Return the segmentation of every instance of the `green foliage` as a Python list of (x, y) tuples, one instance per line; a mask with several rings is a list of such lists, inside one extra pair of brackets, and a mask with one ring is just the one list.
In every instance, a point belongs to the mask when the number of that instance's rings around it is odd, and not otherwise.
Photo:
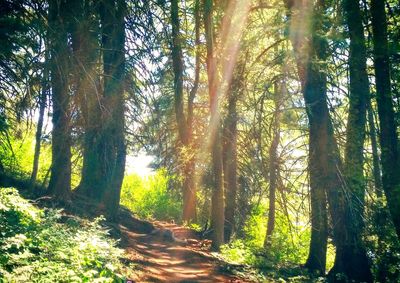
[[(16, 189), (6, 188), (0, 188), (0, 281), (15, 282), (122, 282), (123, 277), (120, 273), (122, 266), (119, 259), (122, 255), (123, 250), (116, 248), (116, 240), (109, 239), (108, 232), (100, 223), (104, 218), (98, 218), (93, 221), (84, 220), (79, 218), (66, 216), (62, 217), (60, 210), (40, 210), (18, 195)], [(67, 219), (62, 221), (63, 217)]]
[(266, 232), (266, 219), (265, 214), (267, 210), (266, 205), (259, 204), (261, 205), (254, 205), (247, 220), (244, 228), (245, 238), (246, 245), (247, 245), (253, 248), (261, 248), (263, 245)]
[(160, 168), (154, 175), (144, 178), (142, 178), (135, 174), (125, 176), (122, 188), (121, 197), (121, 204), (125, 206), (140, 217), (148, 219), (169, 220), (180, 220), (181, 214), (181, 207), (182, 205), (179, 196), (175, 195), (168, 187), (169, 182), (172, 177), (168, 175), (166, 171)]
[(248, 246), (247, 246), (243, 240), (237, 239), (239, 240), (235, 240), (230, 243), (226, 245), (221, 246), (221, 254), (224, 259), (229, 262), (237, 264), (247, 264), (252, 265), (254, 264), (256, 260), (256, 256), (254, 255), (253, 250)]
[[(11, 135), (6, 132), (0, 132), (0, 160), (7, 171), (12, 172), (13, 175), (22, 178), (29, 178), (31, 174), (35, 147), (35, 138), (34, 127), (30, 128), (26, 125), (22, 123), (15, 126), (14, 132)], [(39, 159), (39, 165), (37, 179), (40, 184), (45, 180), (46, 176), (49, 177), (49, 171), (51, 164), (52, 156), (51, 149), (51, 145), (45, 137), (42, 137), (40, 154)], [(72, 167), (71, 186), (75, 187), (79, 184), (82, 159), (77, 157), (81, 156), (78, 148), (72, 147), (72, 157), (73, 165)]]
[[(16, 174), (26, 178), (30, 176), (34, 157), (35, 139), (35, 135), (33, 131), (26, 128), (26, 125), (19, 125), (14, 129), (14, 133), (9, 135), (6, 133), (1, 133), (0, 146), (0, 158), (4, 167), (15, 175)], [(42, 142), (41, 151), (39, 160), (38, 181), (40, 182), (44, 180), (51, 163), (51, 148), (48, 143)]]
[(368, 225), (367, 229), (370, 233), (366, 238), (366, 246), (372, 259), (372, 269), (376, 277), (378, 282), (400, 282), (400, 243), (397, 237), (397, 235), (390, 219), (390, 215), (385, 200), (377, 198), (373, 203), (369, 204), (372, 209), (367, 211), (366, 217)]
[(308, 254), (308, 246), (310, 239), (310, 229), (305, 223), (297, 222), (292, 219), (288, 220), (287, 216), (278, 210), (276, 216), (275, 229), (272, 238), (271, 245), (265, 250), (263, 246), (266, 233), (267, 213), (267, 205), (262, 202), (253, 206), (244, 226), (244, 238), (234, 240), (230, 243), (221, 247), (221, 255), (223, 259), (231, 263), (249, 266), (257, 269), (268, 277), (277, 278), (279, 283), (279, 278), (284, 277), (290, 282), (309, 282), (303, 278), (308, 278), (306, 273), (304, 276), (300, 270), (295, 270), (300, 264), (304, 263)]
[[(305, 261), (308, 254), (308, 246), (310, 239), (310, 230), (306, 223), (295, 223), (292, 219), (288, 220), (287, 216), (278, 211), (277, 210), (275, 221), (275, 228), (272, 237), (271, 245), (268, 250), (261, 252), (266, 254), (269, 260), (275, 263), (282, 262), (302, 263)], [(244, 241), (247, 247), (249, 247), (258, 252), (262, 250), (266, 233), (267, 213), (267, 206), (263, 204), (253, 206), (251, 213), (246, 222), (244, 229), (245, 236)]]
[(223, 245), (221, 248), (221, 255), (223, 259), (229, 263), (225, 268), (229, 271), (239, 276), (250, 279), (251, 281), (258, 282), (325, 282), (324, 278), (313, 278), (308, 274), (306, 270), (299, 267), (299, 264), (276, 262), (272, 262), (268, 255), (262, 252), (261, 249), (250, 248), (243, 240), (235, 240), (227, 245)]
[(285, 215), (278, 213), (276, 216), (276, 224), (275, 231), (272, 237), (272, 244), (270, 248), (266, 251), (271, 260), (275, 262), (289, 262), (294, 263), (301, 264), (305, 262), (308, 255), (308, 246), (310, 242), (310, 230), (306, 223), (295, 225), (292, 221), (289, 223)]

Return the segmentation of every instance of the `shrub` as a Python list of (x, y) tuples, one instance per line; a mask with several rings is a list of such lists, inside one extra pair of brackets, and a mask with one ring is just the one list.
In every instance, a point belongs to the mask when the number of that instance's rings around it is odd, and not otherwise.
[(108, 230), (101, 225), (102, 217), (90, 221), (75, 217), (63, 217), (68, 219), (61, 224), (61, 211), (52, 209), (46, 210), (40, 210), (18, 195), (15, 189), (0, 188), (0, 282), (2, 277), (7, 282), (109, 282), (122, 281), (123, 277), (121, 273), (122, 266), (119, 259), (124, 252), (116, 247), (117, 242), (108, 236)]
[(170, 178), (165, 170), (160, 169), (153, 175), (146, 178), (142, 178), (135, 174), (126, 176), (123, 183), (121, 197), (121, 204), (125, 206), (142, 218), (164, 220), (180, 220), (181, 210), (181, 200), (173, 191), (169, 190), (168, 186), (171, 176)]

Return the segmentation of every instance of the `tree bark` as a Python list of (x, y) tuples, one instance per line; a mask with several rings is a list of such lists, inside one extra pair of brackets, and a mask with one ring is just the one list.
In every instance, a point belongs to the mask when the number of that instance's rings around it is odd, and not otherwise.
[[(119, 208), (120, 194), (125, 167), (126, 149), (124, 134), (124, 109), (125, 43), (125, 29), (124, 18), (126, 10), (125, 1), (121, 0), (114, 1), (110, 0), (104, 0), (99, 3), (99, 15), (101, 27), (101, 41), (103, 65), (103, 72), (102, 87), (98, 87), (94, 63), (98, 57), (97, 49), (98, 45), (95, 35), (92, 31), (97, 29), (85, 13), (91, 10), (87, 1), (73, 1), (77, 6), (82, 7), (84, 18), (74, 26), (73, 39), (73, 48), (75, 53), (76, 73), (82, 77), (76, 79), (77, 94), (81, 99), (81, 108), (84, 119), (85, 132), (84, 143), (84, 158), (82, 172), (82, 179), (78, 191), (98, 203), (100, 211), (105, 213), (109, 219), (115, 219)], [(81, 16), (82, 11), (75, 11), (75, 21)], [(81, 28), (86, 24), (88, 28)]]
[(217, 65), (214, 50), (215, 49), (214, 42), (213, 11), (213, 0), (204, 0), (204, 22), (206, 42), (207, 56), (206, 60), (208, 81), (208, 88), (210, 104), (210, 110), (211, 114), (210, 121), (210, 139), (212, 163), (213, 181), (213, 188), (211, 210), (212, 248), (216, 250), (224, 243), (224, 190), (223, 171), (221, 133), (221, 126), (219, 108), (219, 99), (217, 83), (218, 79)]
[[(183, 77), (184, 67), (182, 49), (182, 39), (180, 35), (180, 25), (178, 0), (171, 0), (171, 7), (172, 39), (172, 57), (174, 77), (174, 88), (175, 110), (176, 119), (178, 126), (178, 132), (181, 150), (185, 153), (190, 153), (188, 154), (183, 154), (182, 158), (183, 168), (182, 172), (183, 182), (183, 211), (182, 218), (184, 222), (189, 222), (196, 221), (196, 198), (195, 175), (195, 164), (193, 155), (190, 148), (192, 140), (192, 107), (195, 91), (192, 90), (189, 96), (188, 103), (188, 118), (186, 119), (184, 110)], [(196, 26), (196, 42), (198, 35), (198, 26)], [(198, 7), (195, 7), (195, 13), (199, 13), (198, 11)], [(195, 17), (197, 22), (198, 15), (196, 14)], [(197, 84), (198, 80), (194, 82)]]
[(51, 0), (49, 3), (49, 31), (50, 39), (52, 95), (53, 113), (52, 120), (53, 124), (52, 137), (52, 155), (51, 176), (48, 189), (49, 193), (61, 200), (65, 200), (69, 198), (71, 187), (71, 147), (70, 124), (70, 107), (69, 102), (70, 100), (68, 88), (69, 84), (69, 54), (67, 28), (66, 24), (69, 20), (66, 15), (69, 8), (66, 1), (61, 1)]
[(276, 192), (278, 185), (279, 171), (278, 148), (280, 140), (280, 118), (283, 90), (283, 84), (280, 82), (274, 82), (274, 101), (275, 109), (273, 117), (273, 127), (272, 140), (269, 151), (269, 203), (268, 216), (266, 236), (264, 242), (264, 248), (268, 248), (272, 243), (272, 238), (273, 232), (275, 228), (275, 215), (276, 207), (275, 209), (276, 199)]
[(396, 126), (394, 118), (393, 99), (391, 91), (390, 72), (390, 66), (388, 52), (387, 25), (385, 6), (385, 0), (371, 0), (371, 8), (373, 35), (373, 44), (374, 64), (377, 94), (377, 102), (380, 127), (380, 132), (379, 136), (381, 148), (382, 182), (392, 220), (393, 220), (397, 235), (400, 239), (400, 211), (398, 208), (400, 201), (400, 175), (398, 171), (400, 163), (398, 144), (398, 137), (396, 131)]
[(366, 50), (364, 33), (359, 2), (354, 0), (345, 0), (344, 5), (346, 20), (349, 31), (350, 44), (349, 61), (349, 73), (350, 77), (349, 92), (349, 107), (347, 125), (345, 152), (345, 162), (344, 171), (346, 178), (348, 187), (352, 196), (353, 211), (356, 215), (357, 221), (356, 225), (361, 227), (364, 203), (364, 197), (365, 193), (363, 167), (363, 152), (365, 136), (366, 113), (367, 99), (369, 99), (369, 84), (366, 66)]
[[(310, 172), (312, 232), (309, 256), (305, 266), (324, 275), (326, 260), (327, 230), (326, 199), (328, 200), (330, 213), (332, 218), (334, 239), (337, 254), (334, 268), (330, 272), (332, 281), (346, 280), (336, 276), (337, 273), (342, 273), (350, 280), (371, 282), (371, 275), (365, 251), (360, 245), (360, 238), (357, 230), (352, 228), (355, 220), (355, 215), (351, 211), (351, 200), (347, 199), (346, 185), (342, 175), (342, 165), (338, 148), (334, 135), (332, 124), (327, 103), (327, 97), (326, 74), (318, 62), (325, 61), (327, 56), (327, 43), (325, 38), (317, 35), (323, 32), (322, 19), (326, 8), (321, 1), (314, 5), (310, 2), (285, 2), (290, 12), (292, 33), (290, 37), (294, 50), (304, 97), (310, 126), (309, 141), (309, 168)], [(308, 19), (314, 19), (312, 26)], [(358, 249), (352, 248), (348, 249), (349, 245)], [(315, 19), (317, 15), (322, 18)]]
[(125, 53), (125, 24), (124, 20), (126, 9), (126, 4), (124, 0), (103, 0), (100, 4), (100, 19), (102, 30), (102, 39), (103, 61), (104, 76), (103, 83), (104, 88), (101, 118), (102, 124), (101, 130), (98, 141), (102, 178), (98, 184), (98, 188), (95, 186), (91, 187), (98, 192), (100, 203), (104, 205), (108, 217), (112, 219), (117, 216), (119, 205), (121, 188), (124, 175), (126, 155), (126, 149), (124, 133), (124, 115), (125, 111), (124, 104)]
[(46, 49), (45, 54), (45, 60), (43, 70), (43, 74), (41, 86), (41, 92), (39, 96), (39, 113), (36, 131), (35, 138), (35, 144), (33, 164), (30, 182), (33, 189), (35, 184), (39, 167), (39, 160), (41, 147), (42, 129), (43, 131), (44, 113), (46, 108), (48, 92), (49, 92), (49, 67), (48, 69), (49, 59), (48, 52)]
[[(75, 6), (74, 14), (75, 22), (72, 33), (76, 70), (76, 94), (84, 121), (84, 142), (82, 179), (77, 191), (85, 195), (98, 204), (100, 212), (105, 213), (108, 219), (115, 219), (119, 208), (120, 194), (125, 166), (126, 150), (124, 134), (124, 91), (125, 57), (124, 47), (125, 41), (125, 29), (124, 18), (126, 9), (124, 0), (113, 1), (104, 0), (99, 3), (99, 15), (101, 27), (101, 55), (97, 52), (99, 48), (98, 32), (98, 22), (89, 16), (95, 9), (89, 1), (76, 0), (72, 2)], [(103, 79), (99, 82), (96, 71), (96, 61), (102, 55), (103, 63)]]
[(96, 17), (90, 16), (96, 13), (96, 8), (91, 1), (81, 0), (75, 0), (76, 5), (75, 14), (76, 21), (73, 27), (72, 38), (74, 55), (76, 92), (75, 96), (82, 116), (82, 124), (84, 132), (83, 139), (83, 163), (80, 183), (75, 192), (86, 196), (91, 199), (96, 199), (98, 194), (93, 188), (103, 178), (101, 166), (102, 166), (102, 161), (99, 153), (98, 142), (100, 138), (102, 123), (101, 124), (102, 114), (103, 93), (100, 84), (100, 79), (96, 66), (100, 57), (100, 46), (99, 37), (98, 14)]
[(350, 84), (349, 89), (350, 93), (349, 104), (349, 111), (346, 138), (344, 173), (345, 177), (344, 196), (344, 215), (341, 215), (344, 226), (338, 227), (343, 237), (336, 238), (336, 254), (334, 266), (330, 272), (331, 277), (336, 279), (337, 274), (343, 273), (351, 280), (363, 282), (372, 282), (373, 279), (367, 254), (362, 242), (361, 234), (363, 229), (363, 217), (365, 190), (363, 167), (363, 154), (365, 135), (366, 113), (366, 103), (369, 98), (369, 83), (366, 68), (366, 48), (360, 6), (358, 0), (344, 0), (343, 5), (347, 25), (349, 30), (350, 44), (349, 62)]
[(223, 136), (223, 162), (224, 176), (225, 198), (226, 202), (225, 211), (224, 239), (227, 243), (230, 240), (234, 230), (235, 224), (236, 203), (237, 189), (237, 100), (238, 92), (242, 90), (239, 89), (240, 81), (243, 79), (241, 75), (233, 79), (228, 104), (228, 113), (224, 123)]
[(326, 90), (326, 75), (321, 65), (316, 63), (325, 60), (327, 56), (327, 41), (322, 37), (316, 37), (315, 34), (322, 31), (321, 21), (317, 20), (315, 25), (311, 26), (308, 20), (324, 12), (323, 8), (319, 3), (314, 7), (311, 1), (300, 3), (300, 1), (289, 2), (285, 3), (289, 11), (291, 30), (290, 38), (295, 54), (302, 90), (306, 105), (306, 111), (309, 122), (309, 163), (311, 207), (311, 238), (309, 255), (305, 265), (310, 271), (325, 274), (328, 230), (327, 219), (327, 203), (326, 190), (340, 190), (340, 182), (335, 183), (337, 179), (338, 152), (333, 134), (333, 129), (327, 103)]
[(367, 104), (367, 113), (369, 130), (369, 134), (371, 142), (372, 153), (373, 163), (373, 174), (375, 186), (376, 194), (378, 198), (382, 198), (382, 182), (381, 173), (380, 160), (378, 150), (377, 138), (377, 133), (375, 125), (374, 116), (372, 107), (371, 103), (371, 99), (368, 99)]

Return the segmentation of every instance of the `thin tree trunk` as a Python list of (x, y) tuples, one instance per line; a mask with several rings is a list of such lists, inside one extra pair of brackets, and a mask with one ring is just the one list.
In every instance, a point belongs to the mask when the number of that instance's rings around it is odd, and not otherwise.
[(196, 96), (198, 88), (200, 76), (200, 0), (196, 0), (194, 9), (195, 17), (195, 66), (195, 76), (192, 88), (188, 96), (188, 105), (186, 127), (187, 143), (188, 149), (192, 151), (189, 155), (189, 159), (185, 167), (185, 180), (186, 184), (184, 184), (184, 201), (183, 220), (191, 221), (190, 220), (197, 221), (197, 200), (196, 194), (197, 190), (196, 177), (196, 154), (193, 143), (193, 122), (194, 100)]
[(369, 130), (369, 134), (371, 142), (372, 151), (373, 165), (373, 173), (376, 192), (377, 197), (380, 198), (382, 197), (382, 184), (381, 173), (379, 155), (378, 151), (377, 136), (377, 132), (376, 130), (374, 118), (373, 111), (371, 103), (371, 99), (368, 99), (367, 104), (367, 113)]
[[(191, 142), (192, 113), (188, 113), (188, 119), (186, 119), (184, 111), (183, 78), (184, 67), (182, 49), (182, 39), (180, 35), (180, 25), (178, 0), (171, 0), (171, 7), (172, 39), (172, 57), (174, 76), (174, 84), (175, 112), (178, 129), (180, 144), (184, 152), (190, 152)], [(195, 167), (194, 158), (184, 156), (182, 174), (183, 172), (183, 212), (182, 217), (184, 222), (191, 222), (196, 220), (196, 201), (195, 178)], [(188, 102), (188, 107), (192, 111), (193, 98), (190, 94)], [(198, 13), (198, 7), (196, 8), (196, 13)], [(196, 30), (196, 36), (198, 36), (198, 32)], [(195, 15), (196, 19), (199, 16)], [(196, 85), (199, 82), (195, 82)]]
[(344, 6), (350, 39), (349, 68), (350, 81), (349, 90), (349, 106), (347, 124), (344, 172), (346, 177), (347, 185), (352, 195), (353, 211), (357, 217), (357, 221), (356, 225), (361, 228), (362, 226), (362, 218), (364, 205), (365, 189), (363, 169), (363, 154), (365, 135), (366, 113), (367, 100), (369, 99), (369, 84), (366, 66), (366, 50), (364, 33), (359, 2), (356, 0), (344, 0)]
[(46, 108), (48, 91), (49, 85), (48, 81), (49, 79), (49, 67), (48, 69), (49, 60), (48, 51), (45, 51), (45, 59), (43, 71), (43, 76), (41, 86), (41, 92), (39, 96), (39, 113), (36, 131), (35, 138), (35, 145), (34, 154), (33, 165), (30, 182), (31, 182), (31, 188), (33, 188), (36, 182), (39, 165), (39, 161), (41, 145), (42, 132), (44, 119), (44, 113)]
[(398, 139), (396, 131), (396, 126), (394, 118), (393, 100), (391, 91), (389, 58), (388, 53), (387, 24), (385, 5), (385, 0), (371, 0), (371, 14), (372, 16), (374, 65), (377, 93), (377, 102), (380, 127), (380, 135), (382, 174), (382, 179), (383, 189), (385, 193), (389, 209), (396, 231), (398, 237), (400, 238), (400, 210), (398, 206), (400, 202), (400, 175), (398, 171), (400, 163), (398, 144)]
[(183, 77), (184, 67), (182, 49), (182, 39), (180, 35), (180, 28), (179, 9), (178, 0), (171, 0), (171, 13), (172, 35), (172, 57), (174, 76), (174, 96), (176, 120), (177, 120), (179, 137), (182, 145), (186, 145), (186, 120), (184, 110), (183, 81)]
[(48, 189), (49, 193), (61, 200), (65, 200), (69, 197), (71, 189), (71, 147), (70, 124), (70, 111), (68, 86), (69, 76), (69, 57), (67, 29), (66, 23), (68, 22), (66, 15), (69, 7), (66, 1), (61, 1), (51, 0), (49, 3), (49, 25), (51, 61), (51, 73), (53, 114), (52, 119), (53, 123), (52, 138), (52, 156), (51, 175)]
[(274, 100), (275, 108), (273, 120), (273, 127), (272, 140), (269, 151), (269, 203), (268, 216), (266, 236), (264, 242), (264, 248), (268, 248), (272, 243), (272, 238), (273, 232), (275, 228), (275, 216), (276, 192), (278, 185), (279, 162), (278, 157), (278, 147), (280, 140), (280, 120), (281, 104), (283, 92), (283, 84), (280, 82), (275, 82), (274, 87)]

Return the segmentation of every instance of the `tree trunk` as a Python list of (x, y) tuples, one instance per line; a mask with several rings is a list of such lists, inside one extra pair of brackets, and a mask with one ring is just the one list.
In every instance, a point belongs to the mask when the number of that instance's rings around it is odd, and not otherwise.
[(211, 210), (212, 248), (216, 250), (224, 243), (224, 193), (223, 170), (220, 117), (219, 108), (219, 102), (217, 82), (218, 80), (216, 76), (218, 75), (217, 66), (214, 50), (215, 49), (214, 42), (213, 11), (213, 0), (204, 0), (204, 22), (206, 42), (207, 56), (206, 60), (208, 81), (208, 87), (210, 103), (210, 110), (211, 114), (210, 121), (210, 139), (212, 163), (213, 181), (213, 188)]
[(49, 32), (50, 38), (52, 95), (53, 113), (52, 120), (53, 124), (52, 137), (52, 155), (51, 176), (48, 189), (49, 193), (61, 200), (66, 200), (69, 196), (71, 189), (71, 147), (70, 124), (70, 111), (68, 86), (69, 76), (69, 56), (68, 39), (66, 23), (68, 19), (65, 15), (69, 9), (67, 1), (61, 1), (51, 0), (49, 3)]
[(223, 133), (223, 161), (224, 177), (225, 197), (226, 202), (225, 213), (224, 239), (227, 243), (230, 239), (234, 230), (235, 221), (237, 186), (237, 110), (236, 108), (238, 91), (237, 86), (241, 84), (235, 80), (239, 80), (243, 79), (240, 75), (238, 78), (234, 78), (232, 84), (228, 105), (228, 113), (225, 122)]
[[(191, 120), (186, 119), (184, 111), (183, 80), (184, 67), (182, 49), (182, 39), (180, 35), (180, 30), (179, 9), (178, 0), (171, 0), (171, 7), (172, 39), (172, 57), (174, 76), (174, 87), (175, 109), (176, 120), (178, 125), (178, 132), (181, 150), (185, 153), (190, 153), (191, 142)], [(195, 167), (194, 158), (191, 156), (189, 157), (184, 154), (182, 158), (183, 166), (182, 175), (183, 173), (183, 212), (182, 217), (184, 222), (189, 222), (196, 221), (196, 204)], [(188, 104), (194, 102), (190, 101), (191, 97), (189, 97)], [(188, 112), (188, 116), (193, 114)], [(196, 10), (198, 14), (198, 6)]]
[[(306, 104), (307, 114), (309, 121), (309, 160), (310, 182), (311, 212), (311, 238), (309, 255), (305, 265), (310, 270), (321, 274), (325, 274), (328, 230), (327, 221), (327, 202), (325, 189), (338, 190), (341, 184), (324, 183), (330, 179), (335, 178), (336, 174), (336, 162), (334, 146), (336, 142), (333, 135), (333, 131), (326, 99), (326, 78), (322, 70), (310, 63), (307, 68), (307, 74), (303, 83), (303, 92)], [(326, 58), (324, 47), (317, 48), (314, 41), (312, 48), (319, 60)]]
[[(306, 105), (306, 110), (310, 125), (309, 144), (309, 168), (310, 172), (312, 231), (309, 256), (306, 265), (309, 269), (323, 273), (325, 272), (327, 236), (326, 199), (328, 200), (330, 213), (332, 218), (334, 234), (334, 242), (336, 246), (337, 255), (334, 268), (330, 273), (334, 281), (341, 281), (335, 274), (342, 273), (350, 280), (371, 282), (369, 267), (365, 252), (360, 245), (360, 238), (357, 230), (351, 228), (356, 220), (354, 215), (351, 211), (351, 200), (347, 200), (346, 188), (341, 172), (342, 165), (339, 152), (335, 138), (328, 108), (326, 92), (326, 74), (318, 62), (325, 61), (327, 56), (327, 43), (325, 38), (315, 35), (323, 32), (322, 20), (313, 21), (313, 26), (307, 19), (318, 16), (323, 17), (326, 8), (320, 1), (313, 6), (312, 2), (285, 2), (290, 11), (294, 11), (291, 15), (291, 24), (292, 32), (290, 37), (294, 50)], [(348, 249), (348, 245), (357, 247), (357, 249)]]
[(84, 132), (83, 139), (83, 161), (81, 181), (78, 187), (75, 191), (92, 199), (96, 199), (97, 194), (93, 188), (103, 177), (101, 173), (101, 163), (100, 156), (98, 152), (97, 143), (101, 129), (101, 114), (102, 92), (99, 86), (99, 76), (96, 68), (99, 58), (99, 43), (98, 34), (99, 30), (97, 18), (92, 16), (96, 11), (91, 1), (83, 0), (71, 0), (74, 6), (74, 16), (75, 20), (72, 25), (72, 43), (74, 55), (74, 70), (75, 86), (76, 92), (74, 96), (80, 111), (81, 117), (81, 121)]
[(98, 23), (89, 16), (94, 10), (89, 1), (81, 1), (77, 0), (73, 2), (78, 6), (74, 11), (77, 19), (81, 19), (74, 27), (73, 39), (77, 77), (76, 81), (77, 89), (76, 95), (80, 103), (85, 128), (82, 177), (78, 191), (98, 203), (99, 208), (110, 219), (116, 218), (119, 206), (121, 186), (124, 174), (126, 151), (124, 132), (124, 90), (125, 56), (124, 48), (125, 40), (125, 32), (124, 17), (126, 8), (123, 0), (114, 1), (104, 0), (99, 5), (99, 11), (101, 27), (101, 35), (103, 67), (103, 87), (99, 87), (96, 71), (96, 62), (99, 56), (97, 35)]
[(382, 185), (381, 172), (379, 155), (378, 151), (377, 138), (376, 139), (377, 133), (375, 125), (375, 124), (373, 111), (371, 103), (371, 99), (367, 99), (367, 113), (369, 130), (369, 134), (371, 142), (372, 153), (373, 163), (373, 174), (375, 186), (376, 194), (378, 198), (382, 198)]
[(289, 10), (292, 31), (290, 37), (295, 54), (302, 90), (306, 105), (306, 111), (309, 122), (309, 162), (311, 207), (311, 238), (309, 255), (305, 265), (310, 271), (325, 274), (328, 230), (327, 219), (327, 205), (326, 190), (340, 190), (340, 182), (336, 183), (337, 177), (336, 166), (338, 162), (338, 154), (334, 138), (332, 124), (327, 104), (326, 89), (326, 75), (320, 64), (315, 63), (326, 60), (327, 54), (327, 43), (324, 38), (314, 36), (318, 32), (322, 32), (321, 22), (312, 26), (308, 24), (308, 19), (315, 17), (320, 13), (325, 13), (322, 6), (319, 2), (314, 8), (311, 2), (291, 2), (287, 1), (286, 5)]
[[(102, 43), (103, 57), (104, 79), (103, 83), (104, 89), (102, 109), (101, 117), (102, 125), (98, 143), (101, 165), (102, 178), (99, 184), (98, 192), (100, 196), (100, 203), (104, 205), (108, 217), (112, 219), (117, 216), (119, 205), (121, 188), (124, 175), (126, 155), (126, 149), (124, 133), (124, 88), (125, 66), (125, 26), (124, 18), (126, 10), (126, 4), (124, 0), (103, 0), (100, 5), (100, 19), (102, 30)], [(97, 190), (95, 185), (92, 189)]]
[(41, 86), (41, 92), (39, 96), (39, 114), (36, 131), (35, 138), (35, 145), (34, 154), (33, 165), (30, 182), (31, 182), (31, 187), (33, 188), (35, 184), (39, 167), (39, 161), (41, 145), (42, 132), (44, 119), (44, 113), (46, 108), (48, 92), (49, 92), (49, 67), (48, 69), (49, 59), (48, 52), (49, 51), (45, 50), (45, 60), (43, 70), (43, 76)]
[(198, 88), (200, 76), (200, 4), (200, 0), (196, 0), (194, 9), (195, 23), (195, 70), (193, 86), (188, 96), (187, 116), (186, 125), (186, 138), (188, 149), (192, 151), (189, 155), (187, 162), (185, 165), (184, 188), (183, 187), (184, 195), (184, 199), (183, 220), (190, 221), (197, 221), (197, 200), (196, 193), (197, 189), (196, 178), (196, 154), (193, 143), (193, 122), (194, 100), (196, 96)]
[(388, 52), (387, 23), (385, 7), (385, 0), (371, 0), (371, 8), (373, 35), (373, 46), (375, 75), (377, 94), (377, 101), (380, 129), (380, 134), (382, 173), (382, 179), (383, 189), (386, 196), (389, 209), (396, 231), (398, 237), (400, 238), (400, 210), (398, 206), (400, 202), (400, 175), (397, 170), (400, 165), (398, 147), (398, 140), (395, 123), (390, 78), (390, 69)]
[(331, 277), (336, 279), (337, 274), (344, 273), (348, 279), (363, 282), (372, 282), (373, 279), (367, 254), (362, 242), (361, 234), (363, 227), (363, 216), (365, 188), (363, 170), (363, 154), (365, 135), (366, 111), (366, 103), (369, 98), (369, 86), (368, 77), (366, 69), (366, 50), (363, 25), (359, 3), (357, 0), (344, 0), (344, 7), (347, 25), (349, 30), (350, 42), (349, 67), (350, 71), (350, 84), (349, 89), (350, 93), (348, 122), (346, 136), (344, 173), (345, 177), (344, 196), (342, 197), (344, 206), (344, 215), (340, 215), (343, 219), (343, 227), (338, 227), (343, 237), (336, 238), (336, 254), (334, 266), (330, 272)]
[(369, 99), (369, 84), (366, 66), (366, 48), (360, 8), (357, 0), (345, 0), (344, 5), (346, 20), (349, 31), (350, 42), (349, 61), (349, 73), (350, 77), (349, 92), (349, 106), (347, 124), (345, 152), (345, 161), (344, 172), (346, 177), (347, 185), (352, 197), (353, 211), (355, 213), (358, 227), (362, 227), (362, 218), (364, 205), (365, 189), (363, 169), (363, 154), (365, 135), (366, 113), (367, 100)]
[(268, 248), (272, 243), (272, 237), (275, 226), (275, 216), (276, 190), (278, 186), (279, 171), (278, 148), (280, 140), (280, 116), (283, 91), (283, 84), (280, 82), (275, 82), (274, 87), (274, 99), (275, 109), (273, 119), (273, 127), (272, 140), (269, 151), (269, 205), (267, 227), (266, 236), (264, 242), (264, 248)]

